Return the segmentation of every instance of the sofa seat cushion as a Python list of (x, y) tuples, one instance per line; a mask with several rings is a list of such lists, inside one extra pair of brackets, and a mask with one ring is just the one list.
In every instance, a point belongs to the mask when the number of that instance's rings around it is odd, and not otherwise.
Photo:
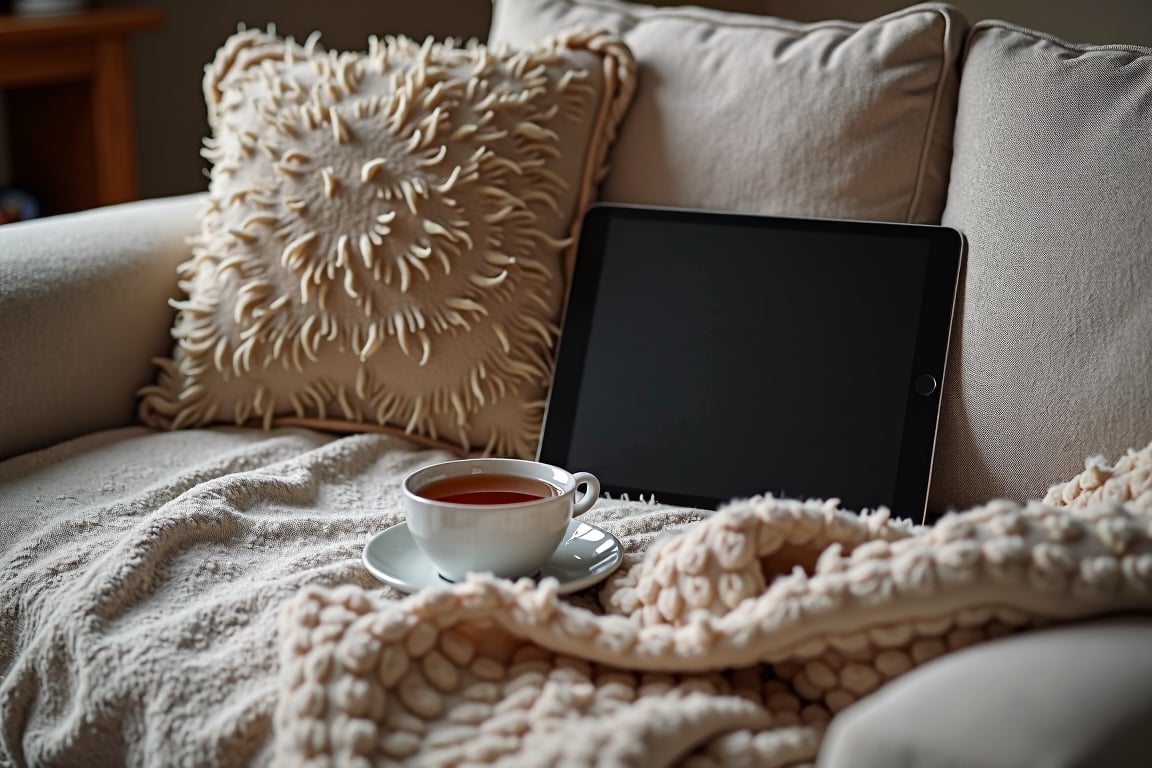
[(706, 208), (754, 213), (938, 223), (947, 184), (959, 57), (968, 21), (953, 8), (939, 3), (915, 6), (864, 24), (834, 21), (805, 24), (767, 16), (723, 12), (693, 7), (659, 7), (616, 0), (500, 0), (495, 3), (490, 42), (528, 46), (541, 35), (570, 27), (604, 28), (623, 37), (640, 65), (637, 95), (611, 152), (611, 166), (601, 197), (612, 202)]
[(1076, 45), (1002, 22), (983, 22), (970, 35), (961, 81), (952, 178), (943, 221), (967, 234), (969, 250), (943, 395), (938, 448), (929, 500), (930, 510), (960, 509), (989, 497), (1042, 498), (1047, 488), (1082, 468), (1085, 455), (1117, 456), (1152, 440), (1152, 223), (1148, 205), (1152, 191), (1152, 49), (1133, 46)]
[(818, 765), (822, 768), (862, 768), (918, 765), (983, 768), (1022, 768), (1041, 765), (1050, 768), (1131, 767), (1148, 765), (1148, 728), (1152, 721), (1152, 620), (1146, 616), (1110, 618), (982, 644), (928, 663), (846, 711), (832, 723)]

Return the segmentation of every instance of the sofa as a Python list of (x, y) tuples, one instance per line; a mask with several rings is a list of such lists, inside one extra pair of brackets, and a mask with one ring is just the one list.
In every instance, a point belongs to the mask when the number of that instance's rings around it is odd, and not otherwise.
[[(228, 40), (205, 71), (212, 184), (206, 193), (126, 204), (0, 228), (0, 606), (0, 765), (205, 763), (695, 765), (1144, 765), (1152, 709), (1152, 385), (1152, 50), (1130, 45), (1084, 45), (929, 2), (867, 22), (800, 22), (693, 7), (659, 8), (615, 0), (499, 0), (494, 5), (490, 50), (375, 39), (363, 60), (248, 29)], [(740, 499), (717, 513), (605, 498), (585, 517), (623, 542), (625, 565), (602, 585), (564, 597), (553, 584), (485, 578), (405, 596), (375, 580), (360, 561), (368, 537), (401, 520), (399, 480), (414, 468), (467, 453), (529, 455), (539, 419), (580, 210), (593, 200), (758, 213), (949, 224), (968, 238), (925, 520), (896, 520), (885, 510), (841, 510), (834, 500)], [(409, 150), (440, 129), (438, 73), (468, 66), (482, 105), (451, 139), (465, 142), (490, 129), (487, 148), (442, 185), (455, 213), (408, 234), (435, 194), (412, 184), (349, 200), (354, 181), (376, 184), (403, 156), (360, 128), (379, 113), (396, 124), (426, 108)], [(475, 221), (487, 222), (487, 270), (434, 314), (427, 258), (468, 259)], [(411, 94), (352, 112), (312, 106), (319, 90), (339, 100), (372, 80), (355, 68), (378, 60), (380, 87)], [(372, 324), (377, 283), (425, 310)], [(397, 208), (358, 239), (337, 237), (381, 199)], [(248, 270), (276, 242), (268, 268), (291, 272), (289, 289)], [(408, 251), (372, 280), (373, 256), (402, 239)], [(441, 383), (484, 362), (465, 399)], [(264, 336), (284, 306), (294, 310), (279, 338)], [(359, 331), (336, 332), (340, 312), (359, 314)], [(430, 144), (417, 159), (432, 168), (446, 156)], [(308, 296), (342, 273), (326, 304)], [(526, 92), (555, 94), (555, 104), (534, 105)], [(389, 82), (388, 66), (413, 68)]]

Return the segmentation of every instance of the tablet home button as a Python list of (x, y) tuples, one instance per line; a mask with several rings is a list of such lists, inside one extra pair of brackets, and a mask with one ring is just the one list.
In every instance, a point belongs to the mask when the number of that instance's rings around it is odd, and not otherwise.
[(936, 390), (938, 383), (934, 376), (927, 374), (922, 374), (914, 381), (914, 388), (917, 393), (924, 396), (928, 396)]

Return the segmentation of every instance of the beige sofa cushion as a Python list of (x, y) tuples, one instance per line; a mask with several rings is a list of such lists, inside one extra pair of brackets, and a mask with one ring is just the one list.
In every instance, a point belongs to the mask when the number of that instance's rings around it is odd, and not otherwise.
[(460, 450), (533, 456), (564, 295), (563, 257), (573, 247), (580, 213), (591, 199), (610, 142), (632, 92), (633, 58), (617, 37), (572, 29), (520, 52), (496, 52), (479, 45), (373, 39), (367, 53), (325, 52), (313, 37), (303, 45), (258, 31), (242, 31), (227, 41), (207, 70), (204, 85), (212, 133), (207, 154), (212, 161), (210, 200), (191, 259), (180, 270), (187, 297), (177, 302), (173, 358), (161, 360), (158, 382), (142, 391), (141, 416), (147, 425), (174, 429), (214, 423), (299, 424), (335, 429), (392, 429)]
[(1112, 618), (1032, 632), (968, 648), (927, 663), (833, 719), (817, 763), (820, 768), (888, 768), (892, 766), (948, 766), (952, 768), (1012, 768), (1043, 765), (1053, 768), (1085, 768), (1092, 766), (1131, 768), (1148, 765), (1148, 725), (1152, 720), (1152, 653), (1152, 621), (1146, 616)]
[(623, 36), (639, 62), (638, 93), (610, 157), (612, 168), (602, 190), (602, 199), (616, 202), (695, 207), (758, 213), (938, 223), (946, 190), (957, 82), (957, 64), (967, 21), (947, 6), (933, 4), (906, 9), (865, 24), (832, 21), (806, 25), (770, 17), (720, 12), (690, 7), (660, 8), (611, 0), (496, 0), (490, 40), (525, 46), (547, 33), (573, 26), (602, 27)]
[(970, 246), (961, 306), (946, 379), (937, 457), (929, 503), (930, 509), (961, 508), (991, 497), (1042, 498), (1048, 486), (1080, 470), (1085, 455), (1117, 455), (1152, 439), (1152, 103), (1152, 48), (1074, 45), (1001, 22), (979, 23), (972, 33), (962, 74), (951, 186), (943, 222), (966, 232)]

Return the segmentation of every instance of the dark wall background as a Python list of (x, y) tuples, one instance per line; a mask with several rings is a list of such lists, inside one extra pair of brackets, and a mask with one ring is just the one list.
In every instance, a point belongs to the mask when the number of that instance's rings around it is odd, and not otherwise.
[(243, 22), (247, 27), (264, 27), (273, 22), (279, 34), (303, 41), (314, 29), (323, 32), (322, 43), (329, 49), (363, 50), (370, 35), (404, 34), (422, 39), (429, 35), (486, 38), (491, 12), (489, 0), (225, 0), (104, 0), (103, 6), (148, 5), (161, 8), (167, 16), (163, 28), (139, 35), (133, 44), (133, 60), (140, 185), (142, 197), (164, 196), (206, 189), (199, 149), (207, 128), (201, 86), (204, 65), (210, 61), (219, 45)]

